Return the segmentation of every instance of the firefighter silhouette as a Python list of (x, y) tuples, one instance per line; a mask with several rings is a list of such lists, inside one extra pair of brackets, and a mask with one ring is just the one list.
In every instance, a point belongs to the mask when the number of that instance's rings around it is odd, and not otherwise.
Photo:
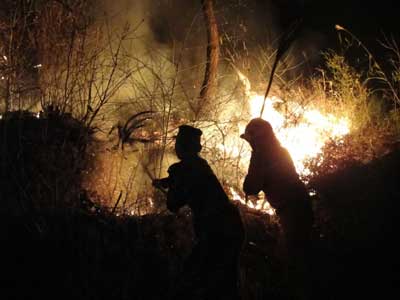
[(252, 153), (248, 173), (244, 181), (243, 188), (246, 195), (256, 195), (262, 190), (267, 199), (276, 212), (280, 224), (285, 253), (286, 270), (287, 278), (292, 290), (295, 299), (308, 299), (310, 290), (309, 269), (308, 258), (313, 220), (313, 214), (310, 197), (304, 183), (300, 180), (288, 151), (281, 146), (273, 131), (270, 123), (260, 118), (256, 118), (250, 121), (241, 137), (249, 143), (252, 149)]
[(153, 180), (153, 185), (159, 188), (167, 189), (167, 208), (173, 212), (177, 212), (183, 205), (188, 205), (192, 212), (194, 232), (197, 240), (191, 254), (184, 264), (184, 269), (170, 298), (175, 299), (239, 299), (238, 278), (238, 271), (240, 251), (242, 246), (244, 233), (243, 225), (238, 208), (230, 201), (219, 181), (206, 160), (198, 156), (202, 148), (200, 141), (202, 133), (200, 129), (183, 124), (179, 129), (175, 145), (175, 152), (180, 161), (170, 166), (168, 170), (169, 176), (165, 178)]

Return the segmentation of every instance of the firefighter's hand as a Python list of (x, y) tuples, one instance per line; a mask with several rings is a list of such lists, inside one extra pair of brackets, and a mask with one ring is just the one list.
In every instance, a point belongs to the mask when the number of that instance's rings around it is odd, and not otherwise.
[(157, 188), (161, 188), (161, 180), (159, 179), (155, 179), (153, 180), (152, 181), (152, 185)]
[(166, 189), (168, 188), (168, 184), (169, 182), (168, 178), (163, 178), (161, 179), (155, 179), (152, 181), (152, 185), (157, 188), (160, 189)]

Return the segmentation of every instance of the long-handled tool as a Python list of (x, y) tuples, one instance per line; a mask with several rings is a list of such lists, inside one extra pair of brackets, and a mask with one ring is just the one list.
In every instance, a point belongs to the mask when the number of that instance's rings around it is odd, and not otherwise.
[[(155, 179), (155, 178), (148, 168), (144, 163), (142, 163), (142, 167), (145, 173), (152, 181), (153, 183)], [(167, 191), (159, 186), (156, 185), (155, 187), (159, 190), (165, 194), (163, 195), (167, 195)]]
[(276, 54), (274, 63), (272, 67), (270, 76), (268, 84), (261, 109), (260, 114), (260, 119), (262, 116), (264, 111), (266, 100), (270, 91), (272, 84), (272, 83), (274, 76), (278, 63), (281, 59), (285, 53), (290, 47), (293, 41), (294, 41), (301, 26), (302, 21), (301, 19), (297, 19), (289, 26), (288, 30), (285, 31), (280, 39), (278, 47)]

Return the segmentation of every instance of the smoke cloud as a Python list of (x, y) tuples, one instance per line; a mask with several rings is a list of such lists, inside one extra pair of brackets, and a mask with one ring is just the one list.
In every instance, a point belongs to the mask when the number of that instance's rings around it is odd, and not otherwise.
[[(180, 74), (185, 80), (187, 88), (191, 88), (197, 91), (201, 83), (206, 57), (206, 50), (207, 42), (201, 6), (201, 1), (173, 0), (144, 0), (140, 1), (128, 0), (104, 0), (104, 10), (112, 18), (114, 25), (120, 26), (127, 22), (138, 25), (143, 19), (139, 29), (142, 45), (141, 49), (145, 52), (149, 49), (160, 51), (173, 62), (180, 58), (180, 68), (187, 71)], [(243, 56), (250, 56), (254, 50), (272, 43), (279, 35), (279, 17), (273, 5), (268, 1), (258, 1), (218, 0), (213, 3), (219, 27), (222, 53), (223, 58), (228, 50), (239, 60)], [(220, 62), (224, 65), (224, 59)]]
[[(113, 25), (121, 27), (128, 22), (134, 27), (138, 25), (137, 34), (140, 38), (136, 43), (132, 52), (143, 59), (156, 60), (154, 53), (171, 63), (170, 67), (165, 69), (163, 75), (172, 70), (174, 65), (179, 64), (179, 82), (185, 90), (185, 96), (191, 99), (197, 98), (204, 73), (206, 58), (207, 37), (201, 6), (201, 1), (173, 0), (103, 0), (102, 10), (98, 16), (108, 15)], [(223, 85), (237, 76), (231, 66), (232, 62), (253, 82), (259, 83), (261, 79), (266, 80), (269, 75), (269, 69), (260, 67), (263, 63), (268, 64), (262, 54), (263, 49), (268, 48), (271, 55), (276, 48), (278, 40), (282, 33), (293, 20), (302, 16), (304, 4), (301, 0), (296, 1), (222, 0), (214, 0), (214, 7), (219, 29), (221, 46), (220, 75), (219, 83)], [(287, 64), (296, 65), (307, 59), (313, 63), (320, 57), (315, 45), (321, 43), (324, 37), (309, 31), (303, 31), (296, 41), (290, 53), (290, 60)], [(286, 73), (287, 77), (294, 77), (305, 70), (299, 67)]]

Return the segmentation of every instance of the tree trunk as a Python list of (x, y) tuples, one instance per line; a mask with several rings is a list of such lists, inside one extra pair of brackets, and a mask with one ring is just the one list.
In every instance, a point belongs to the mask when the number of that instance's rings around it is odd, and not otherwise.
[(219, 36), (217, 22), (214, 13), (213, 4), (212, 0), (201, 0), (204, 18), (206, 26), (208, 43), (207, 46), (207, 59), (206, 68), (203, 81), (200, 92), (200, 96), (196, 113), (197, 118), (203, 113), (212, 96), (215, 85), (216, 78), (217, 74), (218, 63), (219, 57)]

